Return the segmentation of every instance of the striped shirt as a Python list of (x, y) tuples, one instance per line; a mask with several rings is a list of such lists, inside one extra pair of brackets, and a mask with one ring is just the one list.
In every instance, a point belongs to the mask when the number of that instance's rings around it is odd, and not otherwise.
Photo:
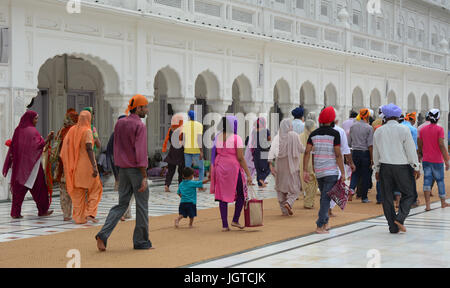
[(339, 169), (337, 164), (335, 150), (334, 151), (335, 146), (340, 146), (341, 142), (339, 132), (335, 130), (329, 126), (325, 126), (319, 128), (312, 132), (308, 140), (308, 144), (313, 145), (313, 153), (314, 165), (315, 173), (317, 178), (321, 178), (329, 176), (339, 176)]

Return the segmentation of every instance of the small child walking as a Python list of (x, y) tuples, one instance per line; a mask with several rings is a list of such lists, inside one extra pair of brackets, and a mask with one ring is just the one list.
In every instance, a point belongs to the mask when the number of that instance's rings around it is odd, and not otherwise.
[(184, 218), (190, 218), (190, 222), (189, 227), (192, 228), (193, 226), (194, 219), (197, 215), (197, 210), (196, 206), (197, 200), (197, 188), (203, 188), (203, 184), (209, 183), (210, 179), (209, 177), (203, 181), (194, 181), (194, 171), (191, 167), (186, 167), (183, 171), (183, 178), (184, 180), (180, 183), (177, 194), (180, 196), (181, 200), (179, 208), (179, 217), (175, 221), (175, 227), (178, 228), (180, 220)]

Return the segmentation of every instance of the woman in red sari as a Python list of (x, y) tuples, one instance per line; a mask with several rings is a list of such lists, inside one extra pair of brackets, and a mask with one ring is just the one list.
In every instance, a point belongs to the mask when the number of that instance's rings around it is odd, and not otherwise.
[(3, 174), (5, 177), (9, 169), (12, 168), (11, 182), (13, 202), (12, 203), (11, 217), (15, 219), (22, 218), (21, 212), (22, 204), (29, 189), (38, 208), (38, 214), (40, 217), (52, 215), (53, 211), (49, 211), (50, 201), (44, 171), (40, 162), (43, 150), (46, 145), (54, 136), (52, 131), (45, 141), (35, 127), (38, 120), (38, 115), (35, 111), (28, 110), (22, 117), (18, 126), (15, 130), (12, 140), (3, 169)]

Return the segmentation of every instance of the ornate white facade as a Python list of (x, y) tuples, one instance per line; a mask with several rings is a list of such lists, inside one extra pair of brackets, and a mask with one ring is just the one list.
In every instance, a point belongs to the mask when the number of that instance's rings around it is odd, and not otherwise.
[[(334, 105), (343, 120), (352, 108), (370, 107), (374, 109), (392, 101), (409, 111), (426, 111), (434, 106), (440, 108), (445, 116), (441, 124), (447, 128), (450, 86), (450, 57), (449, 53), (450, 31), (450, 0), (381, 0), (379, 14), (368, 14), (367, 0), (158, 0), (82, 0), (78, 11), (77, 1), (40, 0), (0, 0), (0, 22), (2, 46), (0, 69), (0, 137), (2, 143), (11, 136), (27, 106), (35, 96), (46, 115), (46, 130), (59, 130), (66, 110), (70, 104), (83, 105), (91, 101), (96, 108), (96, 124), (104, 145), (112, 131), (113, 120), (123, 113), (130, 97), (136, 93), (145, 94), (152, 102), (149, 119), (149, 152), (160, 149), (170, 118), (169, 113), (186, 112), (194, 102), (204, 104), (206, 111), (217, 112), (268, 113), (278, 106), (284, 116), (301, 103), (314, 117), (324, 105)], [(6, 180), (0, 176), (0, 200), (8, 198)], [(0, 147), (1, 164), (7, 152), (3, 143)], [(45, 95), (45, 101), (38, 100)]]

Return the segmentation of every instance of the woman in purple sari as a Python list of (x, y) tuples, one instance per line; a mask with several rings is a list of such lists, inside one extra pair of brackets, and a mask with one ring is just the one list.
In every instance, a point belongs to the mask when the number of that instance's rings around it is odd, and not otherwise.
[(215, 199), (220, 202), (220, 210), (224, 232), (230, 231), (228, 224), (228, 203), (236, 202), (234, 218), (231, 226), (241, 229), (246, 227), (239, 225), (239, 220), (245, 200), (247, 196), (247, 185), (252, 185), (252, 178), (244, 157), (244, 147), (242, 139), (237, 135), (238, 121), (236, 117), (232, 116), (223, 117), (221, 125), (219, 125), (221, 131), (216, 137), (212, 151), (211, 168), (211, 194), (215, 194)]
[(15, 130), (3, 169), (3, 174), (6, 178), (9, 169), (12, 169), (11, 179), (12, 195), (12, 202), (11, 217), (15, 219), (22, 218), (21, 212), (22, 204), (29, 189), (38, 208), (38, 214), (40, 217), (52, 215), (53, 211), (49, 211), (50, 201), (44, 171), (40, 162), (43, 150), (47, 143), (53, 138), (54, 132), (51, 132), (46, 141), (42, 138), (35, 126), (38, 120), (38, 115), (35, 111), (28, 110), (22, 117), (18, 126)]

